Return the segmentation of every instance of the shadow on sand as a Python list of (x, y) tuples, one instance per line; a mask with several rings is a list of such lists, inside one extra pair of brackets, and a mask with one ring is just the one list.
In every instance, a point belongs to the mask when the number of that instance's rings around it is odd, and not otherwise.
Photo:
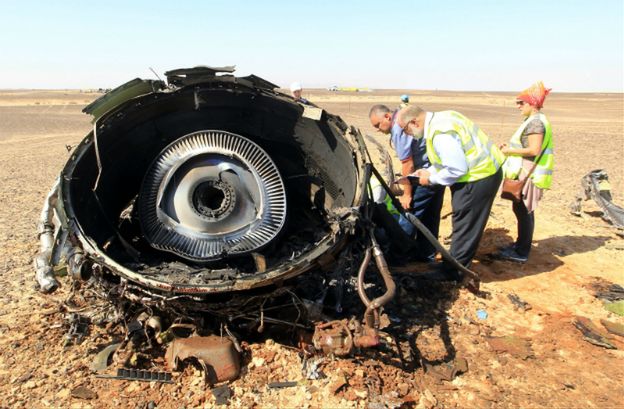
[(384, 309), (390, 320), (390, 326), (387, 333), (393, 338), (394, 345), (388, 345), (380, 351), (374, 352), (375, 358), (379, 360), (408, 372), (414, 372), (421, 369), (425, 372), (430, 368), (452, 363), (456, 356), (456, 350), (453, 344), (450, 332), (447, 312), (458, 298), (461, 287), (453, 283), (433, 282), (416, 279), (414, 273), (393, 273), (398, 289), (396, 296)]
[(568, 255), (592, 252), (601, 247), (612, 237), (608, 236), (577, 236), (567, 235), (548, 238), (534, 241), (529, 260), (524, 264), (496, 259), (494, 255), (499, 248), (512, 244), (515, 238), (509, 234), (509, 229), (487, 229), (482, 240), (480, 252), (477, 258), (479, 262), (473, 265), (474, 270), (479, 273), (483, 282), (489, 282), (502, 281), (544, 273), (551, 272), (564, 264), (560, 258)]

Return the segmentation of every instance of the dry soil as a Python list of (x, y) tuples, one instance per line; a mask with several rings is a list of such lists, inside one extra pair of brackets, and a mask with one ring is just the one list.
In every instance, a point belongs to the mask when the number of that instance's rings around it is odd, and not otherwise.
[[(402, 341), (410, 340), (420, 357), (412, 357), (419, 365), (403, 368), (394, 359), (372, 352), (361, 357), (321, 362), (324, 379), (305, 380), (297, 351), (271, 341), (247, 346), (247, 356), (241, 377), (229, 385), (234, 393), (228, 404), (233, 407), (479, 407), (624, 407), (624, 339), (610, 334), (610, 342), (619, 349), (607, 349), (588, 343), (573, 324), (576, 316), (588, 317), (602, 331), (601, 318), (624, 325), (624, 318), (608, 312), (594, 294), (593, 286), (603, 280), (624, 286), (624, 244), (592, 203), (586, 203), (582, 218), (571, 215), (568, 209), (578, 190), (580, 177), (592, 169), (601, 168), (609, 171), (615, 202), (624, 205), (624, 99), (622, 94), (553, 94), (548, 98), (545, 111), (552, 123), (555, 137), (556, 163), (554, 182), (537, 211), (534, 247), (529, 262), (523, 265), (493, 260), (487, 255), (515, 238), (515, 221), (509, 202), (497, 199), (474, 266), (483, 278), (483, 289), (491, 294), (487, 299), (477, 298), (466, 290), (442, 286), (423, 288), (408, 279), (403, 280), (397, 301), (390, 310), (394, 325), (404, 330)], [(215, 398), (192, 367), (175, 376), (173, 385), (96, 379), (89, 367), (96, 352), (113, 339), (104, 328), (93, 328), (81, 345), (62, 346), (67, 324), (58, 307), (68, 295), (69, 278), (63, 278), (63, 288), (51, 296), (36, 292), (31, 258), (37, 251), (36, 224), (43, 200), (71, 150), (90, 130), (90, 119), (80, 110), (99, 94), (74, 91), (1, 91), (0, 96), (0, 372), (0, 407), (164, 407), (214, 407)], [(474, 120), (497, 142), (505, 142), (521, 122), (511, 93), (410, 92), (412, 101), (431, 111), (456, 109)], [(377, 102), (397, 106), (402, 89), (364, 93), (335, 93), (311, 90), (303, 95), (366, 133), (374, 133), (367, 120), (368, 108)], [(450, 234), (450, 207), (447, 193), (441, 236)], [(283, 389), (267, 389), (270, 381), (298, 381), (297, 386)], [(465, 360), (464, 372), (452, 378), (444, 371)], [(531, 306), (528, 310), (515, 307), (508, 296), (513, 293)], [(81, 385), (94, 395), (73, 396)], [(388, 137), (376, 135), (385, 144)]]

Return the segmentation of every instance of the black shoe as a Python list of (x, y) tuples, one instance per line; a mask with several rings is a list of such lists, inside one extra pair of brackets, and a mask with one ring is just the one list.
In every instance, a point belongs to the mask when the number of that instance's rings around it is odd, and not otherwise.
[(503, 260), (511, 261), (519, 263), (526, 263), (528, 260), (528, 256), (524, 256), (517, 253), (518, 252), (514, 249), (510, 249), (512, 250), (502, 251), (500, 252), (495, 255), (496, 258)]
[(498, 247), (498, 252), (493, 254), (505, 253), (516, 250), (516, 246), (515, 243), (514, 243), (507, 245)]

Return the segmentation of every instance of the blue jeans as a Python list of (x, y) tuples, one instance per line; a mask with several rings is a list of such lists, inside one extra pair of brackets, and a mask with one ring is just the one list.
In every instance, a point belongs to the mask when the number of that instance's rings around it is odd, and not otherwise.
[(393, 214), (393, 216), (397, 221), (401, 228), (405, 233), (411, 237), (413, 237), (415, 229), (414, 225), (410, 222), (401, 214), (395, 215), (397, 214)]
[[(445, 190), (445, 186), (422, 186), (418, 185), (413, 187), (412, 206), (412, 214), (418, 218), (431, 232), (434, 237), (438, 238), (441, 213)], [(422, 234), (418, 234), (416, 238), (418, 246), (418, 250), (416, 258), (421, 261), (434, 261), (436, 252), (435, 248)]]

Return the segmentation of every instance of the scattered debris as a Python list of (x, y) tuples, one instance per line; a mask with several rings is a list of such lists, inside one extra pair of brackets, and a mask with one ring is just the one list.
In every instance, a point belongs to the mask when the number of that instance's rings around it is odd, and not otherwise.
[(534, 354), (531, 348), (531, 345), (529, 340), (518, 337), (514, 335), (509, 336), (497, 337), (490, 337), (486, 339), (491, 348), (496, 352), (505, 352), (509, 353), (513, 356), (520, 358), (524, 360), (534, 357)]
[(294, 387), (298, 385), (298, 382), (290, 381), (286, 381), (284, 382), (271, 382), (268, 384), (268, 388), (273, 389), (278, 389), (285, 388)]
[(598, 277), (594, 277), (594, 281), (589, 286), (589, 288), (593, 293), (595, 297), (603, 301), (605, 309), (620, 316), (624, 316), (624, 288), (607, 280)]
[(226, 385), (218, 387), (212, 389), (211, 391), (213, 395), (215, 398), (215, 403), (218, 405), (227, 405), (229, 401), (229, 400), (232, 396), (232, 390)]
[(624, 325), (606, 320), (605, 319), (601, 319), (600, 321), (603, 326), (607, 329), (607, 331), (613, 334), (617, 335), (621, 337), (624, 337)]
[(624, 208), (618, 206), (612, 202), (611, 188), (606, 170), (598, 169), (590, 172), (581, 179), (581, 190), (577, 196), (575, 202), (570, 206), (572, 215), (581, 216), (582, 202), (584, 200), (593, 199), (603, 211), (602, 218), (610, 223), (621, 231), (624, 229)]
[(118, 368), (116, 376), (108, 375), (96, 375), (96, 378), (122, 380), (128, 380), (152, 382), (173, 383), (171, 373), (163, 371), (154, 371), (123, 368)]
[(158, 333), (156, 337), (158, 343), (165, 344), (177, 338), (186, 338), (191, 336), (196, 331), (196, 327), (194, 324), (184, 323), (173, 323), (167, 330), (163, 332)]
[(576, 328), (580, 330), (583, 335), (583, 338), (588, 342), (597, 346), (609, 349), (618, 349), (607, 340), (605, 334), (599, 329), (587, 318), (578, 316), (573, 322)]
[(240, 370), (240, 358), (238, 353), (235, 348), (234, 343), (229, 338), (216, 336), (205, 336), (207, 337), (194, 336), (196, 337), (175, 339), (167, 349), (165, 357), (168, 367), (172, 369), (178, 369), (180, 362), (190, 358), (196, 359), (203, 369), (207, 382), (213, 385), (220, 382), (232, 380), (238, 377)]
[(507, 296), (514, 306), (515, 309), (518, 310), (527, 311), (531, 309), (531, 305), (523, 300), (518, 296), (515, 294), (511, 293), (507, 295)]
[[(457, 375), (464, 373), (468, 371), (468, 364), (465, 358), (456, 358), (451, 362), (444, 362), (439, 365), (433, 365), (426, 363), (425, 368), (427, 374), (434, 377), (439, 381), (445, 381), (449, 382), (453, 380)], [(407, 390), (404, 394), (402, 395), (407, 395)]]
[(79, 314), (75, 313), (70, 313), (68, 317), (69, 325), (69, 329), (65, 335), (64, 346), (68, 346), (72, 344), (80, 344), (88, 333), (89, 327), (89, 320)]
[(611, 283), (605, 280), (601, 280), (592, 285), (595, 292), (595, 297), (604, 301), (613, 302), (617, 301), (624, 300), (624, 288), (617, 284)]
[(71, 391), (71, 396), (78, 399), (91, 400), (97, 398), (97, 394), (93, 391), (83, 386), (78, 386)]
[(324, 319), (322, 311), (324, 307), (322, 303), (316, 301), (312, 301), (305, 299), (301, 299), (306, 309), (308, 315), (308, 319), (314, 322), (323, 320)]
[(488, 317), (488, 312), (482, 309), (478, 309), (476, 313), (478, 319), (481, 320), (486, 320)]
[(346, 319), (342, 321), (334, 321), (317, 325), (313, 339), (313, 343), (315, 348), (322, 351), (327, 355), (332, 354), (339, 356), (347, 355), (350, 354), (353, 348), (353, 337), (347, 325)]
[(100, 372), (104, 370), (108, 367), (110, 358), (113, 353), (120, 347), (121, 343), (116, 343), (110, 345), (106, 347), (101, 351), (97, 354), (91, 366), (92, 371), (96, 372)]
[(321, 371), (320, 366), (325, 360), (325, 358), (321, 356), (311, 358), (307, 359), (304, 359), (302, 369), (302, 373), (305, 379), (312, 380), (316, 380), (320, 379), (325, 378), (325, 374)]

